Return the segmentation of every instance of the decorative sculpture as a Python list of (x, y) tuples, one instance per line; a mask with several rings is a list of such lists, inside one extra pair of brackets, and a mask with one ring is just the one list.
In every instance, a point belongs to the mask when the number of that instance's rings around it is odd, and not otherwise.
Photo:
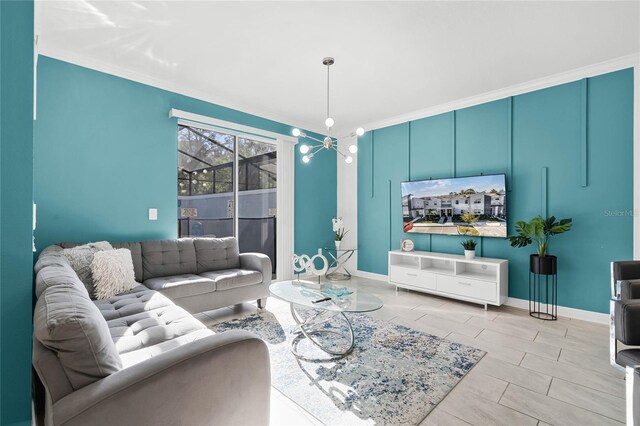
[[(320, 247), (317, 254), (311, 257), (305, 254), (299, 256), (296, 254), (292, 254), (292, 259), (293, 269), (298, 276), (297, 281), (300, 281), (300, 273), (305, 272), (309, 274), (318, 276), (318, 283), (320, 283), (320, 277), (326, 273), (329, 266), (329, 262), (322, 254), (322, 250)], [(317, 268), (315, 264), (316, 259), (320, 259), (323, 263), (320, 269)]]

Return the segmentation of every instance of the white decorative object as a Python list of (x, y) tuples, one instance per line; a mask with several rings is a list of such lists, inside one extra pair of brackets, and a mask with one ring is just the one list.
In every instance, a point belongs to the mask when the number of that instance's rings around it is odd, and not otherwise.
[[(308, 255), (303, 255), (299, 256), (295, 254), (292, 257), (293, 268), (296, 273), (305, 272), (311, 275), (315, 275), (319, 277), (325, 274), (329, 267), (329, 263), (327, 259), (322, 254), (322, 249), (318, 249), (318, 253), (310, 258)], [(319, 270), (316, 266), (314, 262), (318, 259), (322, 261), (322, 266)]]
[(508, 261), (501, 259), (482, 258), (466, 259), (461, 255), (417, 251), (411, 252), (403, 252), (399, 250), (389, 251), (389, 283), (398, 287), (410, 289), (480, 304), (484, 305), (486, 310), (488, 304), (499, 306), (507, 301), (508, 293)]
[(475, 257), (475, 250), (464, 250), (464, 255), (466, 259), (474, 259)]
[[(301, 137), (310, 139), (320, 143), (319, 145), (309, 146), (304, 144), (300, 146), (300, 153), (303, 154), (302, 161), (307, 164), (317, 153), (323, 149), (331, 150), (332, 149), (342, 156), (347, 164), (353, 163), (353, 157), (343, 152), (338, 146), (336, 140), (330, 136), (331, 130), (336, 121), (330, 115), (330, 81), (329, 74), (330, 66), (336, 62), (333, 57), (325, 57), (322, 62), (327, 68), (327, 109), (326, 118), (324, 123), (327, 128), (329, 135), (321, 139), (308, 135), (297, 128), (292, 129), (292, 135), (296, 137)], [(355, 136), (362, 136), (365, 132), (363, 128), (359, 127), (349, 135), (344, 137)], [(358, 151), (357, 145), (353, 144), (348, 147), (349, 153), (354, 154)]]
[(85, 286), (90, 298), (95, 298), (95, 285), (92, 273), (91, 266), (94, 256), (97, 252), (114, 250), (111, 244), (103, 240), (102, 242), (90, 243), (84, 245), (80, 245), (62, 250), (62, 254), (66, 257), (71, 267), (76, 273)]
[(332, 219), (332, 224), (334, 235), (335, 246), (336, 250), (340, 250), (340, 245), (342, 240), (348, 231), (344, 231), (344, 226), (342, 218), (338, 217)]
[(107, 299), (134, 288), (139, 284), (135, 280), (134, 267), (130, 250), (126, 249), (116, 249), (96, 252), (91, 263), (91, 269), (95, 285), (95, 295), (97, 299)]
[(401, 251), (406, 252), (412, 252), (414, 249), (415, 245), (413, 240), (409, 238), (403, 238), (401, 241)]

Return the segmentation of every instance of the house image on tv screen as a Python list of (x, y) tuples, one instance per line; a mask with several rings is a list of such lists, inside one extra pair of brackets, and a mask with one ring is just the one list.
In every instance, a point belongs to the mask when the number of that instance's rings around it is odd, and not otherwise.
[(434, 234), (506, 237), (506, 200), (505, 175), (489, 175), (472, 177), (422, 181), (402, 183), (402, 203), (404, 222), (404, 231), (411, 233), (430, 233)]

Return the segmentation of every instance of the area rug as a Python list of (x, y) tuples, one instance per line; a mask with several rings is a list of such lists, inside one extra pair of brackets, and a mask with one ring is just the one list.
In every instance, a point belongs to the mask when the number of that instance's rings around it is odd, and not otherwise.
[[(294, 338), (295, 324), (290, 314), (284, 312), (275, 314), (265, 311), (248, 317), (214, 325), (211, 329), (218, 332), (234, 329), (244, 329), (254, 333), (267, 342), (271, 358), (272, 376), (272, 385), (323, 423), (328, 425), (407, 424), (418, 425), (478, 361), (484, 356), (485, 352), (409, 328), (375, 319), (365, 314), (349, 314), (356, 338), (356, 345), (352, 353), (341, 359), (328, 361), (313, 361), (298, 359), (291, 351), (291, 342)], [(306, 356), (303, 350), (321, 352), (309, 343), (303, 348), (305, 339), (301, 339), (298, 351)]]

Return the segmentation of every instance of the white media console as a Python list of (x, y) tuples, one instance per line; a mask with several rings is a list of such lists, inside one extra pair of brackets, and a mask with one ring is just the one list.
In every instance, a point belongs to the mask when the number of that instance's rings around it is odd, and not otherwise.
[(503, 259), (481, 258), (467, 259), (462, 255), (458, 255), (419, 251), (407, 252), (396, 250), (389, 252), (388, 278), (390, 284), (403, 288), (424, 292), (480, 304), (486, 309), (489, 304), (499, 306), (506, 302), (508, 295), (508, 261)]

